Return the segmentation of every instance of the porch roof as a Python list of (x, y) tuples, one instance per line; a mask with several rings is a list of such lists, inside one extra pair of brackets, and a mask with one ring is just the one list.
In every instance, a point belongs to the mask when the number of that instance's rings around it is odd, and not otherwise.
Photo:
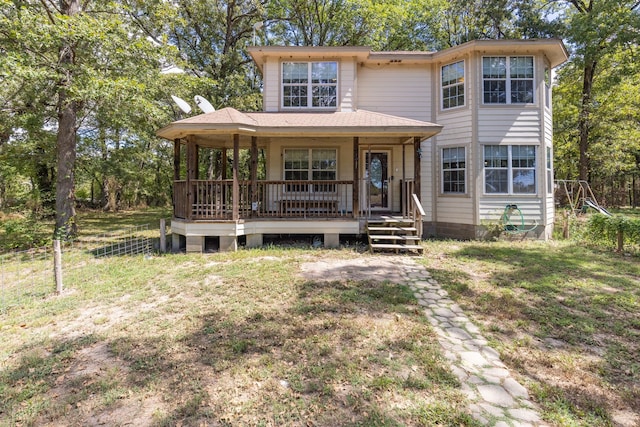
[(229, 107), (213, 112), (199, 115), (174, 122), (158, 131), (157, 136), (173, 140), (191, 135), (204, 136), (209, 135), (213, 137), (234, 134), (263, 137), (304, 135), (318, 137), (344, 136), (375, 137), (416, 137), (427, 139), (439, 133), (443, 127), (437, 124), (363, 110), (348, 112), (258, 112), (244, 113)]

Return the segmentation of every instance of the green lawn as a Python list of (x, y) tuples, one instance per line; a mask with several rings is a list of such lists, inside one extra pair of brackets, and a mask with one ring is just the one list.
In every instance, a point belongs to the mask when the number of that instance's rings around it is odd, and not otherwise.
[[(472, 425), (458, 381), (451, 375), (430, 326), (408, 289), (393, 282), (377, 283), (361, 280), (314, 282), (298, 275), (303, 262), (371, 256), (351, 247), (334, 251), (316, 250), (298, 245), (239, 251), (229, 254), (141, 256), (94, 260), (88, 252), (79, 267), (64, 275), (68, 290), (61, 296), (46, 295), (0, 315), (0, 425), (76, 425), (80, 424), (221, 425)], [(412, 257), (425, 266), (483, 331), (518, 380), (528, 388), (547, 422), (559, 426), (634, 425), (640, 424), (640, 259), (591, 248), (581, 243), (500, 241), (496, 242), (425, 241), (425, 255)], [(168, 212), (152, 210), (118, 216), (96, 213), (82, 215), (79, 224), (83, 237), (133, 224), (153, 223)]]
[(640, 421), (640, 263), (638, 258), (606, 252), (569, 242), (449, 242), (429, 242), (423, 263), (444, 286), (470, 317), (481, 326), (486, 336), (542, 406), (545, 419), (558, 425), (638, 425)]

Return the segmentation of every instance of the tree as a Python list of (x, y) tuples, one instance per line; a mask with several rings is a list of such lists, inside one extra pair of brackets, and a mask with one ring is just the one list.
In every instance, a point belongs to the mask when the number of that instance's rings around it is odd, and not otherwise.
[[(1, 76), (12, 90), (3, 92), (9, 95), (2, 128), (9, 131), (8, 141), (17, 134), (35, 130), (56, 133), (56, 234), (67, 239), (76, 233), (75, 214), (75, 180), (78, 132), (96, 112), (103, 114), (109, 110), (118, 110), (121, 105), (104, 103), (111, 97), (104, 96), (112, 87), (111, 83), (125, 75), (131, 77), (121, 89), (126, 92), (141, 81), (152, 81), (152, 75), (157, 78), (160, 57), (167, 54), (147, 39), (147, 35), (129, 19), (124, 2), (97, 2), (73, 0), (40, 0), (0, 0), (0, 43), (5, 54), (0, 60), (0, 68), (5, 69), (9, 65), (13, 73)], [(22, 128), (25, 122), (21, 119), (29, 109), (36, 111), (39, 120), (33, 128)]]
[(640, 1), (636, 0), (564, 0), (566, 5), (560, 18), (565, 27), (563, 35), (573, 49), (572, 62), (582, 70), (582, 83), (580, 105), (578, 116), (579, 179), (588, 181), (590, 168), (590, 148), (592, 141), (591, 131), (593, 127), (594, 101), (593, 91), (594, 83), (598, 76), (599, 66), (601, 59), (616, 52), (620, 47), (639, 43), (640, 16), (638, 12)]
[(267, 14), (268, 33), (271, 44), (315, 46), (369, 46), (376, 50), (394, 50), (401, 49), (428, 50), (435, 43), (430, 30), (435, 23), (438, 11), (442, 10), (445, 2), (441, 0), (325, 0), (275, 0), (268, 3)]

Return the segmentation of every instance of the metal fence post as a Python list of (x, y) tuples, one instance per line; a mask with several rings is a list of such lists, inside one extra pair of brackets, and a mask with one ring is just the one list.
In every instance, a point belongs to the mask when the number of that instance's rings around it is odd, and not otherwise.
[(63, 289), (62, 270), (62, 258), (61, 243), (59, 239), (55, 239), (53, 242), (54, 256), (54, 269), (56, 288), (56, 293), (60, 295)]

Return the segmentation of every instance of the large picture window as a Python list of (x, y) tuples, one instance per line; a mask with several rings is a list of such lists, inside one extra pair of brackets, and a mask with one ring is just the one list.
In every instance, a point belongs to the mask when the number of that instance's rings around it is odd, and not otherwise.
[(442, 108), (446, 109), (463, 106), (465, 102), (464, 85), (464, 61), (460, 61), (455, 63), (443, 66), (441, 70), (442, 98)]
[(465, 148), (461, 147), (454, 148), (442, 148), (442, 193), (454, 193), (461, 194), (465, 193), (466, 173)]
[(337, 79), (338, 69), (337, 62), (288, 62), (282, 64), (282, 105), (286, 108), (329, 108), (337, 106)]
[[(335, 181), (337, 178), (337, 150), (333, 149), (286, 149), (284, 152), (284, 180), (289, 181)], [(287, 184), (286, 191), (310, 191), (319, 192), (334, 191), (333, 184), (314, 184), (310, 187), (307, 183), (298, 183), (294, 184)]]
[(528, 145), (524, 146), (512, 145), (514, 146), (486, 145), (484, 148), (484, 165), (485, 193), (490, 194), (536, 194), (536, 146)]
[(493, 56), (489, 57), (483, 57), (483, 102), (486, 104), (521, 104), (534, 102), (534, 62), (532, 56)]

